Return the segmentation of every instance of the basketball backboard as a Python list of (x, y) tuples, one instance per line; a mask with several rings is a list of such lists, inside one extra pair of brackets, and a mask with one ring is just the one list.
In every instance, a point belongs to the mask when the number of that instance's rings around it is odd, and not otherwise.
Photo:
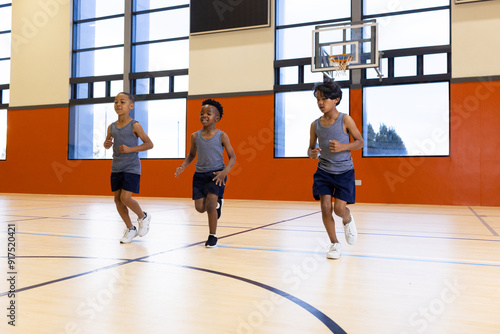
[(338, 55), (351, 55), (352, 59), (350, 60), (348, 69), (373, 68), (379, 69), (380, 55), (378, 49), (378, 26), (375, 20), (369, 20), (360, 22), (352, 22), (337, 24), (332, 24), (316, 26), (313, 31), (312, 72), (332, 72), (339, 69), (329, 60), (329, 56)]

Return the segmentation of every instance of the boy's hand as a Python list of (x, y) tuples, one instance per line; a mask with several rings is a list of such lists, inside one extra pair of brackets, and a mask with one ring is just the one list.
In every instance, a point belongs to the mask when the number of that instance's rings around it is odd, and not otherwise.
[(180, 166), (176, 168), (175, 173), (175, 177), (178, 178), (180, 174), (184, 171), (184, 167), (182, 166)]
[(113, 137), (110, 137), (109, 139), (104, 142), (104, 148), (107, 149), (111, 148), (113, 144)]
[(342, 145), (339, 141), (335, 140), (330, 140), (329, 143), (330, 143), (329, 146), (331, 152), (340, 152), (342, 151), (341, 147)]
[(211, 180), (215, 181), (216, 185), (220, 186), (225, 185), (225, 183), (226, 173), (223, 173), (223, 171), (214, 172), (214, 173), (216, 176)]
[(310, 152), (310, 158), (313, 159), (317, 159), (319, 155), (319, 152), (322, 150), (318, 147), (314, 149), (311, 149)]
[(123, 145), (120, 146), (119, 149), (121, 153), (129, 153), (131, 152), (130, 147), (127, 147), (129, 146), (123, 144)]

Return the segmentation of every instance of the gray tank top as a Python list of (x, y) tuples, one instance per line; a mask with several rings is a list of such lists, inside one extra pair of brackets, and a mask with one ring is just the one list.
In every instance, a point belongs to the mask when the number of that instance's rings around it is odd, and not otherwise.
[(336, 120), (331, 126), (327, 127), (322, 126), (319, 117), (314, 124), (315, 132), (318, 138), (319, 147), (321, 148), (318, 165), (318, 168), (332, 174), (341, 174), (354, 168), (351, 156), (350, 151), (334, 152), (330, 152), (329, 145), (329, 140), (336, 140), (342, 143), (349, 143), (349, 134), (344, 131), (344, 119), (345, 113), (339, 113), (339, 114)]
[(195, 165), (196, 167), (196, 171), (201, 173), (206, 172), (218, 171), (225, 168), (223, 157), (223, 151), (224, 149), (221, 141), (221, 137), (224, 132), (219, 130), (209, 139), (204, 139), (201, 134), (202, 129), (196, 132), (197, 161)]
[(113, 148), (113, 158), (111, 170), (112, 173), (120, 172), (124, 172), (136, 174), (141, 174), (141, 165), (138, 152), (128, 153), (120, 153), (119, 147), (123, 144), (131, 147), (138, 146), (138, 138), (133, 132), (133, 124), (137, 122), (136, 120), (131, 120), (128, 124), (121, 128), (116, 127), (116, 122), (111, 124), (110, 131), (114, 141)]

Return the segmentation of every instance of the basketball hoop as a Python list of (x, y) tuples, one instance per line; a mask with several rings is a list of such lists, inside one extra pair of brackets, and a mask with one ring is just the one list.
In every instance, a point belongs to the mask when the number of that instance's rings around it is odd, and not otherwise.
[(333, 66), (336, 73), (336, 76), (343, 75), (344, 75), (349, 66), (349, 62), (353, 59), (353, 56), (348, 54), (340, 54), (336, 55), (333, 55), (328, 57), (330, 62)]

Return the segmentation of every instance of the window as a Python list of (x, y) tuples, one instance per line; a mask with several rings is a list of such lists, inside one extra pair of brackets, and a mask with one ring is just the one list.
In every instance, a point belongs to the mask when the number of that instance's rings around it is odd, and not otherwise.
[[(311, 123), (322, 115), (321, 111), (318, 109), (317, 102), (311, 89), (306, 91), (277, 93), (275, 97), (276, 122), (275, 127), (276, 132), (275, 157), (306, 157), (309, 143), (310, 129)], [(342, 89), (342, 99), (337, 108), (340, 112), (349, 114), (349, 89)]]
[(7, 121), (7, 109), (9, 102), (10, 67), (11, 45), (12, 6), (12, 1), (0, 1), (0, 160), (5, 160), (6, 158)]
[(363, 137), (365, 141), (365, 145), (362, 156), (449, 156), (449, 82), (437, 82), (439, 83), (410, 84), (391, 86), (367, 87), (363, 89)]
[(189, 1), (183, 0), (169, 1), (167, 6), (164, 1), (142, 0), (132, 0), (132, 8), (126, 8), (126, 0), (101, 1), (97, 0), (86, 1), (75, 0), (73, 55), (73, 73), (71, 81), (69, 159), (112, 159), (112, 151), (102, 148), (108, 126), (117, 119), (113, 106), (114, 97), (121, 91), (130, 91), (136, 98), (135, 109), (130, 113), (134, 119), (138, 120), (155, 144), (152, 150), (140, 153), (140, 158), (181, 158), (185, 157), (186, 103), (188, 84), (189, 14)]
[[(306, 157), (309, 143), (310, 124), (321, 115), (312, 90), (314, 83), (323, 81), (323, 74), (319, 72), (311, 72), (311, 58), (312, 32), (316, 25), (323, 23), (342, 22), (350, 19), (351, 11), (351, 2), (347, 0), (331, 1), (323, 0), (303, 1), (277, 0), (276, 44), (275, 79), (275, 157)], [(347, 81), (349, 77), (336, 78), (343, 87), (343, 98), (338, 107), (340, 111), (349, 114), (349, 89), (343, 81)], [(319, 7), (322, 10), (314, 10)]]
[[(349, 113), (349, 103), (350, 88), (363, 89), (363, 124), (358, 124), (365, 138), (364, 156), (401, 156), (416, 155), (445, 156), (449, 154), (449, 81), (451, 77), (450, 14), (450, 0), (424, 0), (420, 1), (404, 0), (341, 0), (337, 1), (321, 0), (308, 1), (276, 0), (275, 114), (275, 157), (306, 157), (310, 123), (320, 115), (307, 119), (303, 110), (317, 111), (316, 102), (311, 93), (312, 83), (323, 80), (322, 72), (311, 73), (311, 61), (312, 31), (318, 26), (375, 19), (378, 24), (378, 48), (380, 52), (380, 71), (383, 76), (382, 81), (374, 68), (348, 70), (346, 74), (335, 78), (345, 93), (338, 110)], [(416, 94), (424, 94), (428, 102), (424, 117), (416, 122), (414, 116), (417, 110), (413, 108)], [(390, 136), (399, 146), (380, 147), (384, 136)], [(413, 132), (417, 123), (421, 132)], [(376, 137), (380, 141), (374, 144)]]

